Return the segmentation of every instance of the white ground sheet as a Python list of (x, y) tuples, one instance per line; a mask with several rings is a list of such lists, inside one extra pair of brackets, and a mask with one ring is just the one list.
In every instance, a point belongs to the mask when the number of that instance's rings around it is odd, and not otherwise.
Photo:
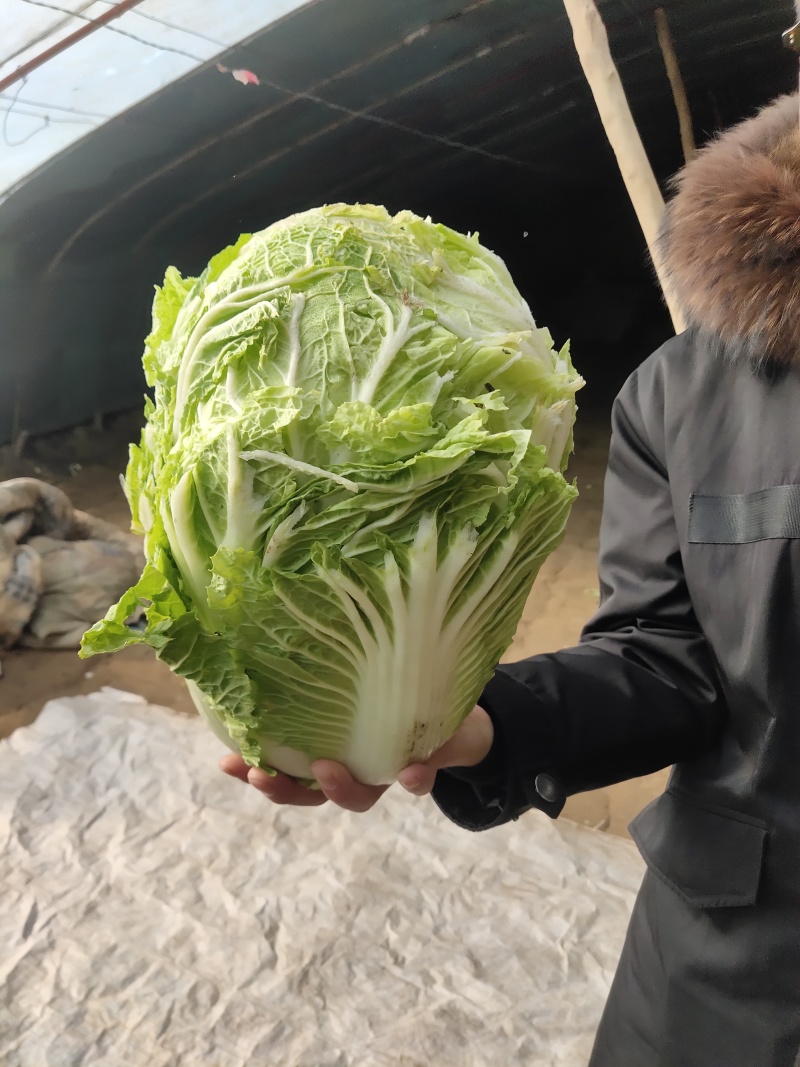
[(0, 744), (0, 1057), (3, 1067), (227, 1067), (501, 1067), (585, 1067), (643, 866), (631, 843), (532, 813), (508, 827), (473, 835), (448, 823), (432, 803), (392, 790), (374, 812), (357, 817), (334, 808), (283, 810), (215, 769), (221, 746), (200, 722), (148, 704), (129, 694), (108, 690), (86, 697), (52, 700), (36, 722)]

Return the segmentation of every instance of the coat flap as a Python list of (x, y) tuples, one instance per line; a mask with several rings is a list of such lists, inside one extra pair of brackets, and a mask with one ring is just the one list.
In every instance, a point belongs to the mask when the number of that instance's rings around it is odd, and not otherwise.
[(763, 825), (735, 812), (706, 806), (702, 803), (670, 790), (655, 800), (634, 819), (629, 830), (648, 867), (690, 905), (700, 908), (748, 906), (755, 903), (760, 882), (767, 831)]

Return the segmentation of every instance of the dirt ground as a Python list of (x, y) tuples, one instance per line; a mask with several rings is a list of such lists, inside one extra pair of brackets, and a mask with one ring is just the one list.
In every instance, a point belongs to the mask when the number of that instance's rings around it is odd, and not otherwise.
[[(608, 443), (607, 417), (582, 411), (576, 436), (576, 452), (572, 469), (582, 492), (572, 515), (564, 543), (542, 569), (506, 659), (511, 660), (572, 645), (597, 601), (596, 562), (603, 479)], [(71, 651), (14, 651), (2, 653), (0, 685), (0, 738), (34, 720), (45, 703), (54, 697), (92, 692), (106, 685), (140, 694), (150, 701), (195, 714), (184, 683), (154, 658), (150, 650), (142, 646), (83, 662)], [(126, 415), (112, 420), (106, 428), (81, 429), (29, 443), (19, 456), (11, 449), (0, 450), (0, 480), (19, 475), (35, 476), (62, 486), (77, 507), (126, 528), (129, 514), (119, 482), (119, 472), (124, 469), (128, 441), (138, 437), (138, 415)], [(624, 836), (629, 820), (664, 788), (665, 772), (603, 790), (570, 798), (564, 815), (580, 823)]]

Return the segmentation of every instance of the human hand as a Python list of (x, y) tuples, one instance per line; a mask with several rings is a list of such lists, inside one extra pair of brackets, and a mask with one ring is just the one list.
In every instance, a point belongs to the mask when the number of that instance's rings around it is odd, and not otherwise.
[[(309, 789), (281, 772), (272, 776), (260, 769), (249, 767), (240, 756), (231, 754), (219, 761), (223, 772), (253, 786), (275, 803), (299, 806), (318, 806), (329, 800), (346, 810), (363, 813), (373, 807), (388, 787), (364, 785), (353, 778), (344, 766), (329, 760), (318, 760), (312, 764), (312, 770), (320, 789)], [(475, 707), (452, 738), (442, 746), (426, 762), (409, 765), (397, 775), (399, 784), (414, 795), (421, 796), (432, 791), (437, 771), (445, 768), (475, 766), (487, 756), (492, 745), (494, 733), (491, 719), (481, 707)]]

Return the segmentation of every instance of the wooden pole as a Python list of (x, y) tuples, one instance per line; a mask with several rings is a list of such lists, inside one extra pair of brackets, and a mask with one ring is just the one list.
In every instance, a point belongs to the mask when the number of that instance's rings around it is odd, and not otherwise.
[(658, 39), (672, 91), (673, 98), (678, 115), (684, 158), (687, 163), (693, 159), (697, 152), (692, 119), (687, 95), (674, 45), (671, 31), (665, 10), (659, 6), (654, 13)]
[(682, 332), (686, 324), (665, 274), (657, 243), (658, 232), (664, 209), (664, 201), (629, 107), (625, 92), (611, 54), (607, 33), (594, 0), (563, 0), (572, 28), (576, 49), (610, 143), (615, 153), (621, 173), (638, 218), (668, 306), (676, 332)]

